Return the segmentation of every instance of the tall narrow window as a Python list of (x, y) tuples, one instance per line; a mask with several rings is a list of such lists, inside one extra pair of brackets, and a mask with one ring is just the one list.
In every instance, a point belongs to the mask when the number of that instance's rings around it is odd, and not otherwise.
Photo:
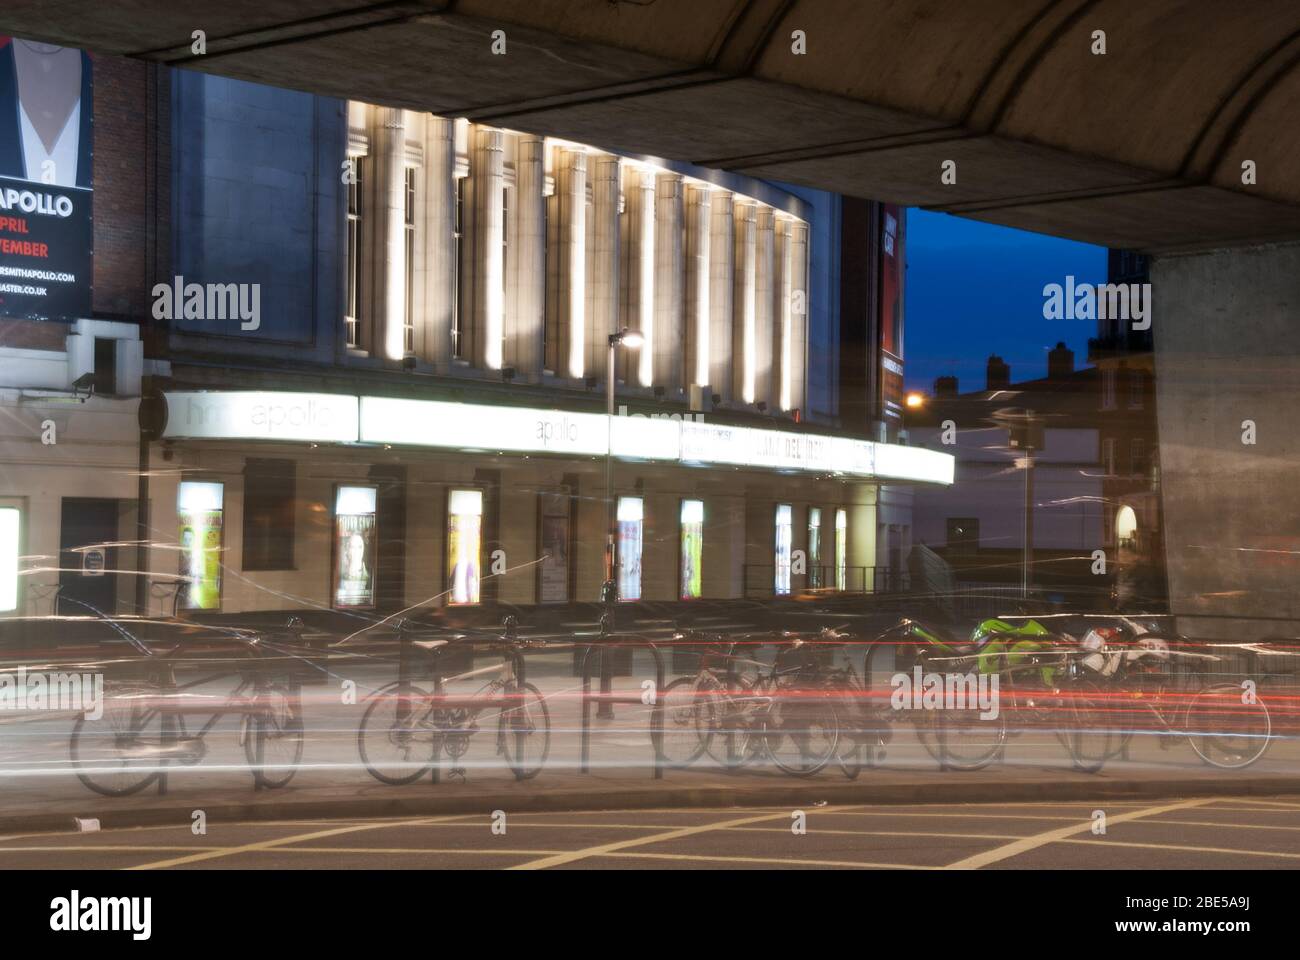
[(455, 180), (455, 214), (454, 223), (455, 257), (453, 304), (453, 312), (451, 328), (452, 358), (463, 359), (466, 345), (462, 336), (465, 313), (464, 304), (464, 287), (461, 274), (465, 262), (464, 249), (465, 242), (464, 219), (465, 194), (467, 179), (462, 177)]
[(792, 509), (790, 504), (779, 504), (776, 509), (775, 520), (775, 569), (774, 592), (779, 595), (789, 594), (791, 590)]
[(681, 586), (680, 595), (682, 599), (699, 599), (702, 595), (702, 544), (704, 520), (704, 503), (699, 500), (683, 500), (681, 504), (680, 524), (681, 528)]
[(553, 195), (544, 198), (542, 206), (543, 215), (542, 234), (545, 246), (545, 291), (543, 321), (543, 364), (546, 371), (552, 374), (559, 369), (558, 298), (558, 243), (551, 233), (553, 223), (556, 219), (555, 208), (558, 203), (557, 197)]
[(1103, 467), (1105, 476), (1116, 476), (1116, 440), (1113, 438), (1106, 438), (1102, 441), (1103, 461)]
[(638, 600), (641, 596), (644, 507), (642, 499), (637, 497), (620, 497), (617, 504), (618, 541), (617, 572), (618, 596), (620, 600)]
[(824, 586), (824, 580), (822, 568), (821, 523), (821, 509), (812, 506), (809, 510), (808, 523), (808, 565), (809, 586), (815, 590)]
[(847, 513), (842, 507), (835, 511), (835, 578), (836, 590), (841, 591), (846, 590), (847, 571)]
[(405, 285), (403, 323), (403, 350), (408, 355), (413, 354), (415, 350), (414, 300), (415, 252), (415, 196), (416, 172), (415, 168), (405, 168), (405, 205), (404, 228), (405, 270)]
[(346, 225), (347, 265), (347, 277), (345, 305), (346, 344), (351, 347), (361, 347), (362, 273), (361, 239), (362, 235), (362, 182), (365, 166), (363, 157), (352, 158), (353, 164), (352, 174), (347, 185), (347, 221)]
[(504, 306), (508, 301), (507, 294), (509, 271), (509, 239), (510, 231), (509, 206), (510, 188), (502, 188), (502, 216), (501, 249), (502, 263), (501, 302)]

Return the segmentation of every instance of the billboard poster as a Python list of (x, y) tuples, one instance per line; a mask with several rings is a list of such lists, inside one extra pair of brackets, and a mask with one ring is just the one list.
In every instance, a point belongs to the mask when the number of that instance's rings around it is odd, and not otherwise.
[(774, 590), (776, 594), (787, 594), (791, 593), (792, 507), (788, 504), (781, 504), (776, 507), (775, 526), (775, 577)]
[(449, 569), (451, 570), (450, 604), (477, 604), (480, 600), (483, 495), (481, 490), (464, 489), (451, 491), (449, 499), (448, 528)]
[(539, 599), (541, 603), (560, 603), (569, 601), (570, 533), (570, 499), (568, 494), (541, 494), (541, 526), (540, 537), (542, 558), (539, 574)]
[(702, 549), (704, 518), (704, 503), (699, 500), (683, 500), (681, 506), (681, 599), (699, 599), (702, 595)]
[(895, 205), (886, 204), (882, 206), (882, 227), (880, 247), (880, 316), (881, 369), (880, 373), (881, 409), (886, 418), (901, 419), (903, 394), (903, 361), (905, 254), (904, 220), (902, 209)]
[(620, 497), (617, 504), (618, 548), (618, 597), (622, 600), (638, 600), (641, 596), (644, 509), (643, 500), (638, 497)]
[(376, 512), (377, 490), (374, 486), (340, 486), (336, 492), (335, 515), (335, 579), (334, 602), (337, 608), (368, 608), (374, 606), (374, 579), (376, 547)]
[(0, 317), (31, 320), (72, 319), (91, 314), (92, 266), (93, 73), (90, 55), (77, 49), (0, 36)]
[(224, 484), (216, 482), (180, 482), (178, 493), (178, 511), (181, 588), (181, 607), (185, 609), (215, 610), (220, 608), (222, 579), (223, 519)]
[(847, 556), (847, 518), (846, 511), (842, 508), (835, 511), (835, 589), (841, 591), (846, 590)]

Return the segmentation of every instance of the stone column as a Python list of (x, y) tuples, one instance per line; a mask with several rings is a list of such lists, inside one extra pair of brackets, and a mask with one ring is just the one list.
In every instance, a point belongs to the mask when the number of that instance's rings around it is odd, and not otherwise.
[(455, 304), (455, 164), (454, 121), (429, 115), (425, 117), (424, 163), (418, 183), (417, 205), (422, 214), (416, 233), (416, 348), (419, 355), (433, 364), (440, 373), (448, 368), (451, 350), (451, 330)]
[(531, 383), (540, 382), (542, 367), (542, 345), (545, 299), (546, 240), (545, 236), (543, 138), (519, 134), (516, 144), (515, 173), (508, 262), (510, 288), (513, 294), (509, 301), (506, 336), (507, 348), (505, 355), (508, 364), (514, 367), (519, 380)]
[(579, 378), (585, 375), (586, 347), (586, 210), (587, 156), (584, 150), (558, 149), (555, 166), (555, 194), (557, 198), (558, 232), (557, 258), (559, 267), (557, 282), (560, 355), (556, 375)]
[(734, 326), (733, 299), (735, 284), (735, 250), (732, 194), (716, 190), (712, 197), (710, 224), (709, 285), (709, 319), (710, 335), (709, 380), (712, 391), (720, 397), (723, 404), (731, 401), (733, 383), (733, 330)]
[(406, 261), (405, 210), (406, 205), (405, 156), (406, 114), (401, 108), (372, 107), (371, 143), (374, 157), (373, 168), (375, 180), (373, 214), (375, 225), (372, 269), (366, 272), (375, 282), (373, 353), (391, 360), (401, 360), (405, 354)]
[(586, 341), (586, 375), (604, 378), (606, 374), (608, 336), (617, 331), (619, 320), (619, 208), (621, 192), (619, 157), (599, 153), (588, 158), (588, 173), (592, 187), (592, 226), (591, 275), (589, 279), (591, 294)]
[(624, 350), (629, 375), (628, 380), (641, 386), (653, 385), (655, 341), (655, 213), (655, 178), (654, 173), (629, 167), (625, 179), (626, 227), (628, 239), (625, 317), (626, 326), (643, 333), (643, 344), (635, 351)]
[(789, 282), (788, 306), (790, 334), (783, 361), (784, 379), (782, 409), (799, 409), (803, 414), (807, 414), (806, 395), (809, 300), (808, 299), (808, 223), (796, 220), (789, 224), (788, 240), (789, 250), (788, 258)]
[(665, 388), (669, 399), (675, 398), (680, 392), (683, 382), (685, 332), (683, 322), (682, 178), (678, 174), (664, 173), (656, 176), (655, 277), (655, 292), (654, 383)]
[(769, 409), (775, 409), (772, 400), (774, 374), (773, 351), (774, 330), (775, 276), (775, 225), (774, 210), (759, 204), (756, 217), (755, 320), (755, 379), (754, 400), (767, 402)]
[(702, 386), (710, 385), (710, 349), (711, 317), (710, 312), (711, 190), (702, 184), (687, 187), (685, 199), (686, 230), (685, 235), (685, 306), (684, 313), (686, 353), (685, 360), (685, 377), (688, 384)]
[(755, 291), (757, 259), (756, 252), (756, 209), (753, 201), (739, 201), (735, 203), (734, 218), (735, 258), (734, 266), (733, 379), (733, 398), (747, 404), (755, 402), (757, 382), (756, 313)]
[(472, 294), (470, 315), (471, 329), (467, 332), (473, 346), (472, 356), (476, 365), (488, 369), (500, 369), (503, 364), (504, 327), (504, 220), (503, 216), (504, 158), (502, 131), (474, 125), (471, 130), (470, 189), (472, 212), (470, 252), (467, 272)]

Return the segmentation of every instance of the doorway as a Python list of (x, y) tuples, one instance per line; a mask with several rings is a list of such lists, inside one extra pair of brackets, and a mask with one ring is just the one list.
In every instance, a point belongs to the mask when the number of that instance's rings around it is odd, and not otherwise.
[(57, 612), (68, 616), (89, 615), (92, 610), (108, 615), (117, 613), (118, 566), (119, 547), (113, 546), (118, 540), (121, 503), (116, 499), (92, 498), (64, 498), (61, 505), (60, 566), (59, 582), (61, 587)]

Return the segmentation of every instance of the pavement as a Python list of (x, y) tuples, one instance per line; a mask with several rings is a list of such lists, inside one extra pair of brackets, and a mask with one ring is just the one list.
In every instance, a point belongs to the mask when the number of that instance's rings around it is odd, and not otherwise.
[[(638, 704), (617, 706), (615, 719), (592, 723), (590, 769), (580, 770), (579, 679), (572, 677), (570, 654), (529, 654), (529, 679), (543, 691), (553, 720), (550, 753), (544, 769), (535, 779), (516, 781), (499, 755), (490, 731), (471, 739), (467, 753), (443, 770), (438, 783), (428, 778), (406, 786), (388, 786), (372, 779), (359, 759), (356, 733), (367, 694), (393, 678), (391, 664), (363, 659), (335, 665), (325, 683), (303, 688), (307, 746), (293, 781), (279, 790), (256, 790), (238, 741), (238, 720), (230, 716), (218, 722), (206, 739), (207, 755), (192, 766), (169, 765), (166, 793), (153, 786), (128, 797), (103, 797), (89, 791), (76, 777), (67, 746), (72, 722), (66, 718), (0, 725), (0, 832), (73, 830), (75, 819), (96, 819), (102, 828), (186, 825), (197, 810), (211, 823), (389, 817), (480, 816), (502, 809), (509, 815), (561, 811), (833, 805), (1107, 801), (1300, 794), (1300, 747), (1292, 734), (1279, 735), (1262, 761), (1243, 771), (1226, 771), (1203, 765), (1186, 743), (1171, 745), (1154, 736), (1137, 737), (1128, 758), (1111, 760), (1098, 774), (1077, 773), (1054, 735), (1044, 732), (1025, 733), (1010, 741), (1003, 762), (975, 772), (941, 771), (906, 722), (898, 723), (884, 758), (851, 782), (833, 764), (812, 778), (794, 778), (764, 763), (729, 771), (707, 763), (668, 769), (656, 780), (648, 730), (651, 709)], [(617, 690), (635, 696), (650, 665), (635, 662), (631, 676), (618, 678)], [(231, 687), (228, 681), (198, 691), (219, 695)], [(355, 684), (357, 703), (346, 703), (345, 681)]]
[(89, 832), (0, 835), (0, 865), (7, 869), (254, 870), (319, 869), (886, 869), (890, 870), (997, 869), (1294, 869), (1300, 861), (1300, 801), (1296, 797), (1229, 797), (1150, 801), (950, 803), (901, 806), (831, 804), (807, 807), (665, 808), (537, 813), (489, 813), (393, 818), (208, 822), (199, 834), (187, 822)]

